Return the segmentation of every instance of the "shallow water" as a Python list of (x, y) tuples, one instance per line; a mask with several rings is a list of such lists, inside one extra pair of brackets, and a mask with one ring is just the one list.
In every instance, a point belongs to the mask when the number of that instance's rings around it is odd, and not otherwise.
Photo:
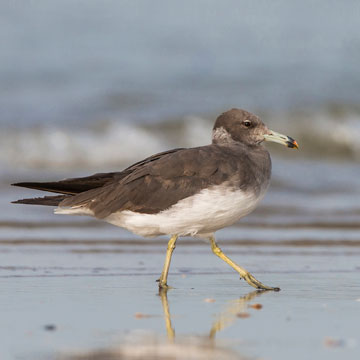
[[(151, 353), (155, 358), (164, 359), (175, 353), (179, 359), (188, 358), (199, 359), (207, 350), (209, 358), (217, 358), (222, 351), (225, 359), (238, 357), (276, 359), (301, 359), (308, 357), (322, 359), (336, 359), (340, 356), (357, 360), (360, 350), (357, 315), (360, 309), (358, 246), (344, 247), (263, 247), (260, 252), (252, 247), (222, 247), (228, 254), (250, 270), (265, 283), (282, 287), (280, 292), (257, 293), (211, 253), (207, 245), (183, 244), (180, 240), (173, 259), (169, 282), (173, 287), (163, 299), (158, 295), (156, 282), (164, 255), (164, 246), (157, 245), (140, 247), (114, 245), (103, 251), (95, 251), (92, 245), (1, 245), (1, 256), (0, 282), (2, 290), (0, 297), (2, 320), (0, 335), (2, 342), (2, 359), (71, 359), (83, 354), (86, 359), (93, 352), (98, 355), (106, 353), (116, 358), (130, 358)], [(255, 304), (261, 304), (261, 309), (248, 307)]]

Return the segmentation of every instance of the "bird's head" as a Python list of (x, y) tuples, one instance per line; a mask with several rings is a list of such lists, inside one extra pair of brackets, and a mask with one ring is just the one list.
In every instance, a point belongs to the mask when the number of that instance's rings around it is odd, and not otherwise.
[(259, 117), (245, 110), (239, 109), (232, 109), (225, 112), (218, 117), (213, 128), (213, 133), (212, 140), (214, 144), (221, 144), (239, 142), (248, 145), (257, 145), (265, 141), (270, 141), (279, 143), (291, 148), (298, 148), (298, 145), (296, 141), (290, 137), (273, 131), (268, 129), (266, 125), (261, 121)]

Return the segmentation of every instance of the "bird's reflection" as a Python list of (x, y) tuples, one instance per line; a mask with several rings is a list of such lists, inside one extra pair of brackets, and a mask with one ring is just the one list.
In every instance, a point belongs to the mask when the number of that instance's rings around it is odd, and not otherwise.
[(242, 297), (229, 301), (224, 308), (216, 317), (208, 333), (204, 336), (185, 335), (175, 340), (175, 330), (173, 325), (171, 316), (167, 290), (163, 289), (158, 293), (161, 300), (167, 335), (167, 341), (155, 334), (153, 337), (145, 336), (133, 336), (119, 345), (103, 349), (89, 351), (57, 357), (55, 359), (66, 360), (86, 360), (90, 359), (97, 360), (123, 360), (127, 359), (132, 360), (148, 359), (161, 360), (175, 359), (184, 360), (199, 359), (216, 360), (220, 359), (225, 360), (231, 360), (248, 359), (227, 346), (222, 346), (214, 342), (216, 334), (232, 324), (238, 318), (239, 314), (245, 314), (251, 300), (267, 292), (266, 290), (260, 291), (253, 291)]
[[(239, 315), (245, 314), (248, 307), (250, 301), (259, 296), (270, 291), (268, 290), (255, 290), (239, 298), (229, 301), (227, 305), (223, 311), (218, 314), (209, 332), (208, 338), (212, 340), (218, 332), (226, 328), (236, 321)], [(171, 320), (171, 316), (168, 298), (168, 289), (159, 289), (159, 295), (161, 300), (165, 322), (167, 336), (169, 341), (174, 341), (175, 337), (175, 331)]]
[(229, 301), (226, 307), (222, 312), (217, 315), (217, 320), (213, 324), (209, 334), (209, 336), (211, 339), (215, 338), (216, 333), (228, 327), (238, 319), (239, 314), (246, 314), (246, 310), (248, 309), (249, 302), (255, 298), (271, 290), (255, 290), (237, 299)]
[(159, 297), (160, 295), (163, 310), (165, 322), (167, 336), (170, 341), (173, 341), (175, 337), (175, 331), (172, 325), (170, 312), (169, 307), (168, 297), (167, 295), (168, 289), (159, 289)]

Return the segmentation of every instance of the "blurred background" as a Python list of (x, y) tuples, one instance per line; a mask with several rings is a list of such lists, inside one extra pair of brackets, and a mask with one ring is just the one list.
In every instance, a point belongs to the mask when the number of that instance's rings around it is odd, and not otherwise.
[[(231, 107), (240, 107), (261, 115), (270, 128), (293, 135), (301, 145), (300, 156), (320, 159), (331, 158), (360, 161), (360, 70), (360, 27), (359, 22), (360, 6), (357, 1), (239, 1), (235, 0), (215, 1), (75, 1), (1, 1), (0, 7), (0, 165), (3, 172), (28, 169), (67, 170), (116, 169), (155, 152), (178, 146), (195, 146), (209, 143), (213, 123), (217, 115)], [(276, 147), (271, 150), (286, 155), (290, 153)]]
[[(149, 296), (157, 289), (154, 280), (163, 260), (166, 239), (144, 240), (116, 227), (89, 219), (53, 215), (51, 208), (11, 205), (10, 200), (38, 195), (35, 191), (10, 187), (13, 182), (32, 180), (54, 180), (105, 171), (115, 171), (152, 154), (172, 148), (210, 144), (212, 126), (217, 116), (231, 107), (243, 108), (260, 115), (269, 128), (291, 136), (299, 142), (300, 150), (294, 151), (275, 144), (269, 146), (273, 161), (272, 187), (258, 209), (239, 223), (218, 233), (219, 242), (246, 267), (266, 278), (270, 270), (271, 285), (294, 286), (286, 274), (301, 282), (305, 273), (311, 279), (323, 276), (312, 288), (344, 289), (351, 273), (358, 282), (359, 267), (354, 257), (360, 244), (360, 2), (356, 0), (273, 0), (196, 0), (170, 1), (120, 0), (27, 0), (0, 1), (0, 278), (3, 282), (0, 307), (7, 310), (0, 336), (17, 351), (17, 338), (26, 339), (23, 324), (13, 325), (19, 314), (31, 324), (29, 332), (40, 335), (43, 324), (50, 321), (69, 330), (73, 324), (78, 331), (56, 341), (59, 346), (86, 345), (97, 339), (92, 330), (108, 334), (110, 321), (116, 330), (120, 324), (128, 328), (137, 328), (132, 316), (143, 299), (133, 302), (137, 289), (127, 295), (122, 286), (135, 286), (131, 277), (135, 274)], [(208, 245), (184, 238), (176, 250), (170, 276), (193, 274), (191, 286), (203, 287), (202, 298), (209, 289), (225, 290), (222, 276), (229, 274), (224, 301), (231, 297), (233, 273), (210, 255)], [(276, 358), (297, 358), (293, 347), (283, 348), (270, 337), (274, 328), (270, 320), (261, 345), (256, 335), (265, 325), (261, 322), (246, 328), (260, 352), (249, 353), (263, 356), (272, 351)], [(324, 328), (299, 327), (298, 337), (318, 349), (312, 341), (332, 326), (322, 320), (308, 320)], [(180, 332), (202, 327), (207, 315), (176, 329)], [(130, 314), (123, 324), (114, 315), (118, 310), (112, 296), (124, 302), (122, 314)], [(283, 331), (278, 337), (290, 344), (297, 341), (287, 329), (285, 317)], [(34, 350), (45, 346), (40, 336), (25, 345)], [(345, 273), (342, 284), (334, 275), (329, 285), (327, 272)], [(102, 305), (102, 315), (94, 322), (92, 313)], [(30, 307), (26, 310), (21, 300), (25, 295)], [(176, 310), (181, 314), (191, 308), (192, 304)], [(161, 319), (156, 321), (158, 329), (164, 329)], [(199, 262), (192, 254), (205, 257)], [(276, 321), (284, 314), (281, 308)], [(286, 354), (279, 357), (280, 347)], [(24, 288), (23, 278), (29, 279)], [(99, 274), (105, 277), (94, 281)]]

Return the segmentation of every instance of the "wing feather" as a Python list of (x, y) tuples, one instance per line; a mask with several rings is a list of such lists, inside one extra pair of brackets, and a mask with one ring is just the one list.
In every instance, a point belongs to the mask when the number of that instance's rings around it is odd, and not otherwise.
[(60, 203), (60, 207), (66, 207), (83, 206), (93, 211), (96, 217), (104, 218), (117, 211), (128, 210), (151, 214), (157, 213), (168, 208), (180, 200), (195, 194), (203, 189), (212, 185), (217, 185), (228, 180), (238, 167), (238, 162), (229, 160), (227, 152), (215, 146), (206, 146), (190, 149), (179, 149), (174, 152), (168, 152), (150, 161), (141, 162), (129, 168), (131, 170), (127, 176), (112, 182), (100, 188), (88, 191), (67, 199)]

